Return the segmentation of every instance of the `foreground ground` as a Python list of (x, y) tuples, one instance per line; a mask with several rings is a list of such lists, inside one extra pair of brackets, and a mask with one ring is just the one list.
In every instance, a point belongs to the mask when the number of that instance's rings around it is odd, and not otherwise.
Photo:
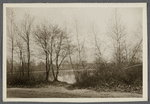
[(138, 98), (142, 97), (142, 94), (133, 93), (119, 92), (97, 92), (92, 90), (82, 89), (77, 89), (71, 90), (64, 88), (66, 87), (60, 86), (53, 86), (51, 85), (45, 88), (7, 88), (7, 98), (82, 98), (80, 97), (84, 98), (87, 97), (92, 98), (90, 97), (95, 98)]

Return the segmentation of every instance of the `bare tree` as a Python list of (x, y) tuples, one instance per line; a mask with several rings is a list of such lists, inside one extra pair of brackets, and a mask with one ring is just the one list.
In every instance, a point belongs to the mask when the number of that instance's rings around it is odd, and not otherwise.
[(20, 68), (20, 74), (21, 72), (24, 77), (24, 62), (25, 64), (24, 55), (24, 49), (22, 40), (18, 38), (16, 41), (16, 45), (18, 48), (19, 52), (17, 53), (19, 53), (20, 63), (21, 67)]
[(55, 51), (56, 53), (55, 49), (55, 45), (57, 41), (57, 36), (60, 32), (60, 28), (59, 30), (58, 25), (51, 25), (50, 27), (51, 31), (50, 42), (49, 43), (49, 47), (50, 47), (48, 51), (50, 55), (49, 60), (50, 60), (49, 63), (49, 68), (51, 68), (54, 80), (58, 80), (57, 79), (58, 74), (56, 77), (56, 75), (53, 68), (53, 61), (56, 61), (56, 58)]
[[(67, 47), (68, 49), (67, 49), (68, 50), (68, 57), (67, 58), (69, 58), (69, 61), (66, 61), (70, 63), (72, 69), (75, 69), (75, 64), (73, 63), (72, 56), (76, 52), (76, 49), (77, 48), (76, 45), (71, 44), (71, 42), (72, 40), (71, 40), (71, 37), (70, 37), (71, 35), (70, 34), (72, 33), (72, 30), (68, 29), (65, 22), (65, 31), (68, 34), (67, 36), (69, 37), (65, 39), (67, 40), (67, 45), (69, 46)], [(70, 35), (70, 36), (69, 36)]]
[(50, 69), (48, 68), (49, 60), (49, 48), (48, 50), (49, 46), (50, 35), (51, 35), (50, 31), (46, 25), (44, 24), (42, 24), (42, 26), (37, 25), (35, 30), (34, 31), (34, 36), (36, 40), (36, 42), (43, 50), (45, 54), (44, 53), (45, 57), (45, 59), (46, 67), (45, 65), (46, 69), (46, 79), (48, 82), (49, 73)]
[[(142, 42), (143, 42), (143, 27), (141, 22), (138, 22), (138, 24), (137, 24), (137, 29), (135, 30), (136, 32), (135, 32), (135, 37), (137, 40), (136, 44), (135, 44), (133, 49), (136, 49), (134, 50), (132, 55), (134, 55), (135, 58), (138, 59), (136, 61), (140, 61), (140, 60), (142, 61), (141, 59), (142, 59)], [(135, 54), (135, 55), (134, 54)]]
[(26, 42), (27, 50), (27, 55), (28, 63), (27, 61), (28, 65), (28, 77), (30, 77), (30, 53), (31, 55), (30, 50), (30, 37), (32, 29), (32, 25), (33, 25), (34, 18), (27, 14), (25, 14), (24, 19), (22, 22), (21, 27), (21, 31), (20, 29), (21, 32), (20, 37)]
[(8, 22), (7, 26), (7, 30), (8, 36), (11, 42), (11, 57), (12, 55), (11, 62), (11, 73), (13, 76), (13, 67), (14, 69), (13, 65), (14, 61), (13, 63), (14, 59), (14, 47), (15, 37), (14, 39), (15, 35), (14, 22), (14, 12), (11, 12), (11, 14), (7, 14), (7, 18), (9, 22)]
[(102, 50), (102, 45), (105, 45), (102, 43), (104, 43), (101, 37), (100, 39), (98, 36), (102, 37), (102, 34), (100, 34), (98, 27), (97, 28), (95, 23), (92, 23), (91, 26), (91, 30), (92, 34), (94, 37), (94, 43), (96, 48), (95, 52), (96, 50), (95, 54), (96, 58), (95, 57), (96, 61), (95, 59), (97, 65), (99, 66), (99, 65), (103, 63), (105, 65), (107, 63), (105, 59), (104, 60), (103, 56), (102, 52), (106, 50), (105, 48), (103, 49)]
[(122, 60), (124, 64), (124, 68), (126, 68), (132, 66), (133, 64), (137, 64), (140, 59), (138, 59), (140, 56), (142, 52), (142, 44), (143, 40), (141, 36), (142, 36), (142, 25), (140, 22), (137, 26), (139, 27), (136, 29), (134, 40), (135, 38), (135, 42), (134, 43), (130, 42), (129, 41), (127, 45), (127, 40), (124, 40), (124, 45), (123, 50), (124, 54), (123, 52), (124, 55), (122, 55)]
[(142, 25), (140, 24), (137, 30), (139, 30), (138, 33), (136, 33), (135, 39), (137, 39), (137, 43), (136, 41), (135, 44), (132, 46), (131, 47), (130, 51), (128, 55), (128, 62), (126, 66), (127, 67), (131, 66), (132, 64), (137, 63), (140, 59), (141, 61), (140, 56), (142, 59), (142, 46), (143, 38), (140, 36), (144, 36), (142, 34)]
[(121, 21), (121, 19), (118, 13), (118, 12), (117, 8), (114, 13), (114, 17), (112, 21), (111, 22), (108, 27), (109, 27), (107, 33), (109, 37), (112, 40), (113, 50), (114, 48), (113, 53), (114, 53), (113, 56), (116, 63), (117, 69), (125, 69), (125, 68), (130, 66), (133, 61), (135, 57), (138, 53), (142, 43), (142, 39), (141, 39), (133, 45), (131, 45), (131, 44), (127, 39), (126, 35), (127, 35), (125, 26)]
[(75, 65), (73, 64), (72, 55), (76, 47), (76, 46), (71, 44), (67, 38), (68, 48), (68, 54), (70, 55), (68, 55), (72, 69), (75, 69)]
[[(68, 54), (67, 45), (67, 40), (68, 38), (66, 32), (62, 30), (57, 26), (59, 25), (48, 25), (50, 26), (43, 24), (41, 25), (43, 26), (37, 26), (34, 32), (35, 35), (34, 36), (39, 47), (40, 46), (42, 48), (45, 54), (44, 53), (46, 60), (45, 58), (46, 62), (45, 60), (46, 66), (46, 78), (47, 82), (48, 80), (50, 69), (52, 70), (53, 78), (54, 76), (54, 81), (55, 81), (59, 80), (57, 78), (59, 73), (59, 69), (62, 63)], [(54, 72), (53, 65), (53, 61), (57, 62), (56, 63), (56, 67), (57, 67), (56, 73)]]
[(56, 64), (56, 68), (57, 68), (55, 75), (54, 81), (58, 81), (58, 76), (60, 67), (62, 63), (69, 53), (68, 48), (68, 42), (67, 44), (68, 40), (67, 42), (68, 38), (68, 33), (67, 35), (66, 31), (59, 29), (57, 30), (57, 34), (55, 34), (56, 36), (54, 45), (55, 53), (56, 61), (55, 59)]
[(77, 67), (82, 66), (84, 69), (83, 61), (84, 63), (84, 57), (85, 59), (84, 55), (85, 57), (85, 53), (84, 50), (85, 52), (84, 48), (85, 49), (84, 45), (85, 41), (85, 37), (84, 40), (81, 42), (79, 38), (79, 37), (81, 34), (81, 28), (77, 19), (75, 19), (75, 33), (76, 35), (77, 45), (76, 49), (78, 54), (77, 59), (77, 63), (76, 67), (79, 68)]
[(107, 33), (110, 38), (111, 38), (114, 49), (114, 53), (113, 55), (115, 62), (116, 60), (117, 69), (121, 69), (122, 67), (121, 65), (123, 53), (124, 47), (124, 41), (123, 41), (125, 36), (126, 36), (125, 26), (124, 26), (122, 22), (121, 24), (121, 18), (119, 17), (117, 9), (116, 9), (114, 13), (114, 17), (112, 22), (111, 20), (111, 23), (109, 25), (108, 31)]

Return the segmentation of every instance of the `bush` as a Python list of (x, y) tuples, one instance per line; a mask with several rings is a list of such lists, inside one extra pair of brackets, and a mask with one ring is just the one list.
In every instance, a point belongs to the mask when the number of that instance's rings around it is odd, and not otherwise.
[(74, 71), (74, 73), (76, 81), (75, 85), (79, 87), (86, 88), (87, 87), (91, 87), (97, 85), (97, 81), (99, 81), (98, 77), (96, 75), (95, 77), (96, 71), (95, 69), (95, 71), (83, 70), (81, 71)]
[(137, 66), (126, 69), (118, 70), (114, 68), (113, 69), (111, 65), (109, 66), (102, 66), (98, 67), (96, 70), (89, 71), (91, 70), (75, 71), (74, 72), (74, 76), (75, 74), (76, 83), (72, 86), (75, 86), (81, 88), (85, 88), (92, 87), (97, 89), (98, 88), (102, 88), (107, 89), (105, 88), (116, 90), (126, 91), (126, 90), (130, 92), (132, 90), (140, 89), (138, 90), (141, 91), (142, 91), (142, 66)]
[(31, 74), (29, 78), (27, 75), (23, 76), (18, 75), (18, 73), (14, 73), (12, 77), (12, 75), (8, 75), (7, 73), (7, 86), (10, 87), (34, 87), (38, 86), (43, 83), (45, 83), (45, 74), (36, 74), (38, 73), (34, 74)]
[[(126, 80), (129, 84), (134, 85), (135, 84), (135, 80), (137, 85), (142, 85), (142, 65), (141, 66), (135, 66), (135, 67), (132, 67), (125, 70), (124, 73), (126, 74), (127, 77), (126, 77)], [(137, 81), (138, 80), (138, 81)], [(138, 82), (138, 83), (137, 83)]]

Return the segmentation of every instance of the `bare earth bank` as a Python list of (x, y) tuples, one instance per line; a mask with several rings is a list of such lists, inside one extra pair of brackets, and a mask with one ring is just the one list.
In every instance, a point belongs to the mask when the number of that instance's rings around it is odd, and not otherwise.
[(92, 98), (90, 97), (95, 98), (141, 98), (142, 96), (142, 94), (130, 93), (123, 92), (125, 93), (119, 92), (98, 92), (90, 90), (85, 89), (81, 89), (69, 90), (63, 87), (50, 86), (47, 88), (7, 88), (7, 98)]

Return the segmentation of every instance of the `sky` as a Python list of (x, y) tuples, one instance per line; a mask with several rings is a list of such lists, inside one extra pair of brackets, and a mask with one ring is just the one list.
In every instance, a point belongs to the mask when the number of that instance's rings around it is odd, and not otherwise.
[[(135, 37), (135, 32), (138, 28), (138, 24), (143, 22), (142, 21), (142, 12), (143, 14), (142, 8), (134, 7), (120, 7), (116, 8), (112, 7), (38, 7), (40, 8), (34, 7), (16, 7), (12, 8), (8, 8), (7, 10), (7, 14), (11, 13), (9, 12), (14, 10), (16, 23), (20, 23), (20, 21), (24, 19), (24, 14), (26, 13), (30, 15), (34, 18), (35, 18), (34, 25), (39, 24), (43, 22), (43, 20), (45, 20), (49, 23), (53, 24), (57, 24), (61, 27), (67, 26), (72, 32), (71, 31), (72, 42), (73, 44), (77, 44), (75, 32), (75, 19), (78, 21), (80, 30), (79, 32), (80, 36), (79, 36), (81, 43), (85, 37), (85, 41), (86, 53), (87, 59), (86, 57), (87, 62), (93, 62), (94, 60), (94, 55), (95, 51), (94, 44), (94, 37), (91, 31), (91, 27), (93, 23), (94, 25), (94, 26), (98, 32), (98, 42), (102, 40), (109, 44), (111, 44), (106, 33), (107, 31), (107, 27), (108, 27), (111, 20), (113, 18), (115, 9), (117, 9), (119, 15), (123, 24), (125, 25), (127, 34), (128, 41), (132, 41), (133, 37), (136, 40)], [(110, 58), (109, 49), (107, 52), (107, 48), (106, 44), (102, 46), (102, 50), (105, 50), (103, 55), (107, 57), (105, 58)], [(136, 42), (136, 41), (133, 41), (133, 43)]]

